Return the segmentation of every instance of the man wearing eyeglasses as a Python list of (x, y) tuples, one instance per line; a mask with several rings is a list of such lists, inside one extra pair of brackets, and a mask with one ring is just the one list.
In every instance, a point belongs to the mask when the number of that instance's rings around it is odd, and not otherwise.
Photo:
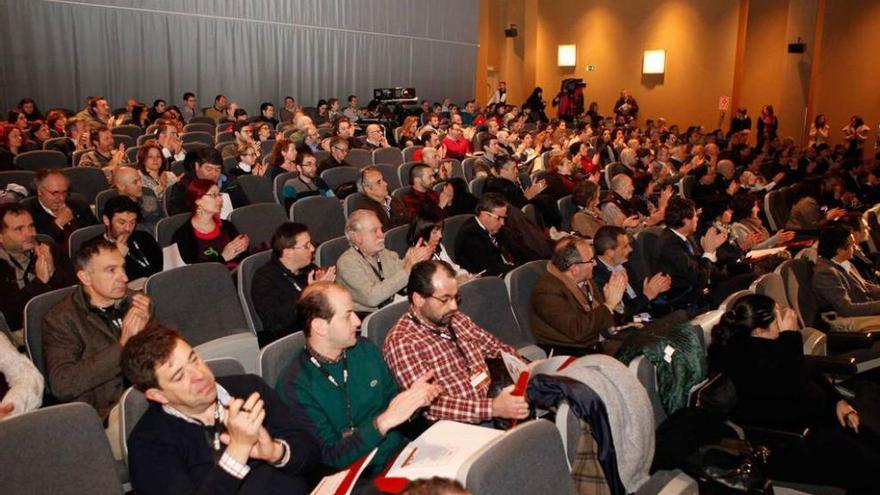
[(516, 266), (515, 259), (509, 246), (510, 241), (502, 230), (505, 224), (508, 212), (508, 204), (501, 195), (494, 193), (485, 193), (478, 203), (476, 216), (465, 221), (456, 239), (455, 260), (463, 268), (471, 273), (482, 273), (488, 276), (502, 276)]
[(444, 261), (431, 260), (415, 264), (410, 274), (408, 285), (409, 310), (390, 331), (384, 343), (383, 354), (398, 383), (404, 388), (412, 386), (429, 373), (442, 391), (424, 412), (428, 420), (450, 420), (471, 423), (484, 423), (494, 418), (523, 419), (529, 414), (529, 407), (524, 397), (512, 395), (512, 385), (506, 388), (495, 398), (488, 397), (491, 380), (485, 359), (501, 357), (501, 351), (516, 355), (515, 350), (475, 324), (469, 317), (458, 311), (459, 290), (453, 269)]
[(600, 335), (607, 338), (613, 335), (614, 312), (623, 299), (626, 289), (627, 279), (625, 271), (612, 273), (602, 290), (598, 289), (593, 280), (593, 272), (597, 262), (592, 246), (583, 238), (572, 236), (557, 241), (551, 261), (547, 263), (547, 271), (540, 276), (532, 292), (529, 307), (529, 323), (538, 345), (548, 352), (553, 351), (557, 354), (578, 356), (601, 350)]
[(346, 139), (339, 136), (335, 136), (330, 141), (330, 156), (323, 160), (319, 163), (318, 172), (319, 175), (326, 170), (343, 166), (351, 166), (346, 160), (350, 148), (349, 143)]
[(42, 169), (36, 174), (37, 197), (27, 200), (24, 204), (30, 211), (38, 233), (50, 236), (59, 245), (65, 243), (72, 232), (82, 227), (96, 224), (97, 220), (86, 205), (69, 197), (69, 181), (62, 171), (55, 169)]

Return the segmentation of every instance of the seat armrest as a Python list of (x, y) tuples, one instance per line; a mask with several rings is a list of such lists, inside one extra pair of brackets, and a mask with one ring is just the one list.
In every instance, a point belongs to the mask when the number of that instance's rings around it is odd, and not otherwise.
[(800, 431), (795, 431), (767, 428), (742, 425), (741, 426), (745, 434), (745, 438), (754, 446), (758, 445), (767, 447), (772, 452), (779, 450), (786, 450), (792, 446), (805, 442), (810, 430), (806, 428)]
[(880, 335), (880, 332), (827, 332), (829, 353), (836, 351), (842, 351), (856, 349), (870, 348), (875, 339), (875, 335)]
[(854, 376), (858, 372), (854, 358), (846, 355), (826, 356), (821, 356), (809, 355), (805, 357), (805, 361), (810, 365), (825, 373), (839, 375)]

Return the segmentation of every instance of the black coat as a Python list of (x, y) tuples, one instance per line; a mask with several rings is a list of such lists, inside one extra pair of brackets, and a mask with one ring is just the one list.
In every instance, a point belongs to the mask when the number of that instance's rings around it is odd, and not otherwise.
[(701, 249), (696, 243), (691, 242), (694, 253), (690, 253), (686, 243), (675, 233), (667, 227), (660, 235), (654, 250), (652, 267), (654, 271), (663, 272), (672, 278), (671, 288), (664, 295), (664, 299), (677, 308), (682, 308), (692, 304), (701, 304), (703, 300), (703, 291), (708, 288), (710, 279), (715, 272), (715, 268), (712, 261), (701, 256)]
[(296, 305), (302, 291), (308, 284), (308, 274), (315, 269), (315, 265), (309, 265), (295, 274), (286, 269), (277, 258), (273, 255), (272, 259), (256, 271), (251, 288), (251, 295), (254, 306), (264, 329), (257, 334), (261, 347), (297, 330), (297, 316)]
[[(638, 278), (632, 271), (628, 263), (624, 265), (626, 269), (629, 283), (636, 295), (635, 297), (631, 297), (627, 292), (624, 292), (623, 302), (624, 304), (624, 320), (631, 321), (633, 316), (645, 312), (650, 313), (651, 305), (651, 301), (647, 299), (642, 290), (643, 280)], [(611, 273), (607, 266), (597, 258), (597, 262), (593, 270), (593, 281), (601, 291), (610, 279)]]
[(44, 209), (37, 198), (33, 197), (26, 200), (22, 203), (32, 214), (37, 232), (52, 237), (54, 241), (60, 245), (66, 245), (67, 239), (72, 232), (80, 228), (96, 224), (97, 220), (87, 205), (72, 197), (68, 197), (67, 204), (74, 214), (73, 220), (63, 229), (59, 228), (55, 222), (55, 218)]
[[(512, 256), (508, 255), (507, 259), (512, 263), (505, 263), (501, 250), (494, 245), (487, 231), (477, 223), (476, 216), (465, 221), (458, 234), (455, 247), (455, 260), (459, 265), (470, 273), (476, 274), (485, 271), (484, 276), (503, 276), (514, 267)], [(503, 235), (496, 237), (500, 247), (504, 248)]]
[(27, 302), (34, 297), (53, 290), (75, 285), (77, 281), (74, 270), (65, 250), (60, 248), (56, 244), (50, 244), (55, 270), (48, 283), (44, 283), (35, 277), (20, 290), (16, 282), (14, 267), (0, 259), (0, 311), (5, 317), (10, 329), (14, 330), (21, 329), (23, 325), (23, 311)]

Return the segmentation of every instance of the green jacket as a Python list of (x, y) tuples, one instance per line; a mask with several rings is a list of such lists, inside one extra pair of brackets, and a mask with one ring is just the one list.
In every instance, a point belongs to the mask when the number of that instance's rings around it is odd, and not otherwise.
[(321, 446), (323, 463), (341, 470), (378, 446), (378, 452), (371, 462), (368, 473), (378, 473), (407, 444), (407, 439), (399, 432), (392, 430), (383, 437), (374, 426), (374, 421), (387, 407), (399, 390), (378, 348), (368, 340), (358, 338), (356, 345), (346, 351), (348, 374), (348, 385), (343, 385), (343, 361), (331, 364), (321, 363), (321, 368), (330, 374), (340, 386), (346, 387), (351, 404), (351, 413), (354, 430), (353, 434), (346, 435), (350, 427), (344, 394), (341, 388), (336, 387), (310, 360), (311, 354), (305, 349), (297, 355), (279, 379), (276, 389), (282, 401), (291, 406), (302, 406), (313, 421), (314, 433)]

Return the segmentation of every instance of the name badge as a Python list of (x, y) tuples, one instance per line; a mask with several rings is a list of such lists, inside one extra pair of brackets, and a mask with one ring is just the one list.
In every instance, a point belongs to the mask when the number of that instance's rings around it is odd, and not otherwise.
[(480, 370), (470, 376), (470, 382), (471, 386), (479, 390), (488, 387), (490, 383), (490, 378), (488, 374), (485, 370)]

